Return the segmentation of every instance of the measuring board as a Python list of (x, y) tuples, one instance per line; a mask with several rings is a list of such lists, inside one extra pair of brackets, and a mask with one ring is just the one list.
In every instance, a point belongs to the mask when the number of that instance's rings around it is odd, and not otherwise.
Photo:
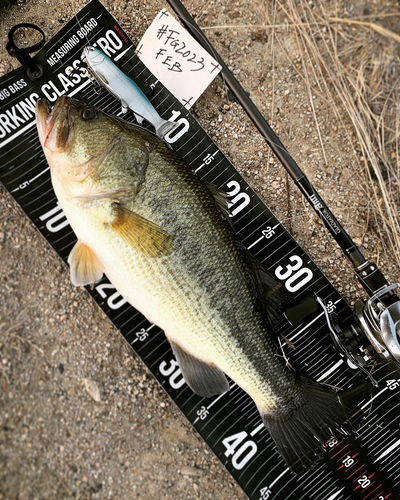
[[(65, 262), (76, 239), (54, 195), (48, 166), (38, 139), (34, 118), (34, 104), (41, 96), (53, 103), (60, 95), (74, 96), (111, 114), (120, 115), (121, 105), (105, 90), (101, 91), (87, 77), (80, 56), (85, 45), (96, 44), (145, 91), (153, 89), (150, 100), (162, 117), (175, 121), (180, 125), (165, 139), (197, 175), (228, 193), (234, 227), (246, 247), (279, 279), (296, 301), (315, 293), (337, 314), (341, 323), (353, 321), (351, 309), (318, 268), (249, 186), (187, 110), (160, 84), (135, 55), (135, 46), (116, 21), (98, 1), (94, 0), (89, 4), (53, 38), (34, 59), (44, 65), (45, 73), (41, 80), (30, 81), (24, 68), (18, 69), (0, 79), (0, 180)], [(288, 469), (263, 425), (258, 412), (250, 397), (231, 381), (229, 393), (213, 398), (200, 398), (187, 387), (162, 330), (150, 323), (124, 300), (105, 278), (89, 292), (235, 479), (250, 499), (379, 500), (398, 497), (400, 482), (400, 441), (399, 424), (400, 370), (393, 364), (380, 366), (373, 372), (381, 387), (373, 391), (372, 399), (360, 403), (367, 416), (356, 434), (336, 436), (328, 444), (323, 459), (313, 470), (297, 476)], [(289, 342), (296, 346), (295, 351), (285, 343), (283, 348), (293, 367), (315, 380), (348, 389), (364, 380), (364, 375), (350, 366), (333, 348), (322, 310), (294, 328), (283, 318), (278, 329)], [(136, 121), (132, 112), (123, 116), (128, 121)]]

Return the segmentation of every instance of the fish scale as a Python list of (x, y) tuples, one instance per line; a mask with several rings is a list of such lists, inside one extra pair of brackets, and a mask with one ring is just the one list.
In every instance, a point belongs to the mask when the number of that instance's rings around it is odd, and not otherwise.
[[(230, 375), (238, 371), (238, 361), (245, 350), (250, 350), (253, 357), (271, 347), (268, 343), (269, 336), (259, 318), (247, 313), (255, 307), (243, 271), (244, 263), (240, 262), (236, 242), (226, 223), (216, 209), (214, 200), (197, 178), (187, 170), (186, 166), (164, 147), (153, 142), (155, 147), (150, 155), (143, 192), (138, 193), (138, 201), (132, 200), (129, 207), (144, 217), (159, 224), (181, 244), (181, 251), (179, 255), (168, 257), (158, 263), (146, 259), (141, 263), (134, 259), (128, 259), (129, 249), (112, 234), (110, 238), (111, 243), (102, 242), (103, 249), (97, 253), (104, 263), (112, 256), (110, 264), (106, 266), (108, 276), (126, 298), (147, 316), (161, 325), (170, 337), (177, 340), (191, 352), (196, 352), (203, 360), (209, 360), (207, 349), (199, 350), (198, 345), (212, 344), (217, 355), (222, 351), (224, 358), (220, 363)], [(98, 224), (95, 224), (91, 243), (86, 228), (76, 232), (91, 246), (99, 246)], [(257, 382), (257, 377), (249, 367), (254, 363), (244, 362), (242, 369), (245, 377), (250, 377), (253, 384)], [(99, 178), (100, 190), (118, 187), (109, 177)], [(269, 376), (257, 386), (264, 394), (266, 387), (271, 387)], [(86, 204), (81, 214), (75, 217), (77, 221), (73, 226), (77, 227), (88, 212)], [(269, 393), (259, 400), (265, 404), (275, 406)], [(113, 165), (110, 156), (103, 161), (102, 172)], [(275, 372), (283, 371), (279, 362), (274, 355), (272, 359)], [(93, 208), (105, 209), (101, 203), (90, 209), (89, 226), (93, 223)], [(265, 372), (267, 364), (261, 354), (259, 371)], [(174, 216), (170, 217), (170, 198), (175, 198)], [(216, 275), (223, 287), (212, 290)], [(207, 228), (207, 239), (208, 245), (204, 245), (202, 228)], [(113, 166), (117, 171), (122, 164), (118, 156)], [(128, 137), (126, 142), (133, 148), (138, 143)], [(179, 327), (182, 310), (184, 315), (182, 328)], [(214, 226), (210, 226), (208, 215), (212, 215)], [(128, 156), (134, 159), (137, 155), (137, 149)], [(253, 337), (253, 343), (249, 346), (245, 340)], [(187, 271), (192, 277), (189, 285), (186, 276)], [(69, 214), (68, 209), (64, 200), (64, 210)], [(56, 190), (60, 200), (62, 196), (60, 190)], [(181, 225), (173, 224), (180, 219)], [(112, 152), (118, 154), (120, 147)], [(282, 389), (282, 380), (277, 385)], [(183, 225), (187, 233), (182, 233)], [(204, 264), (199, 270), (199, 262)], [(198, 283), (194, 282), (197, 274)], [(141, 290), (139, 295), (134, 290)], [(115, 267), (117, 261), (121, 266)], [(195, 334), (186, 335), (188, 331)], [(167, 162), (172, 158), (174, 163)], [(132, 275), (129, 280), (129, 269)], [(293, 380), (290, 385), (293, 391)]]
[[(210, 227), (207, 234), (208, 248), (201, 242), (203, 234), (198, 231), (198, 227), (204, 227), (208, 221), (202, 214), (202, 204), (195, 201), (198, 196), (215, 210), (213, 198), (202, 189), (198, 180), (194, 178), (198, 192), (189, 192), (187, 187), (176, 182), (172, 192), (168, 190), (168, 198), (175, 196), (181, 207), (174, 206), (174, 212), (180, 214), (179, 220), (183, 220), (191, 233), (185, 235), (185, 243), (175, 261), (161, 262), (158, 269), (155, 262), (150, 272), (146, 272), (141, 280), (141, 288), (147, 285), (149, 294), (161, 288), (160, 280), (155, 281), (154, 276), (166, 276), (164, 288), (169, 288), (169, 293), (174, 299), (169, 298), (166, 308), (170, 308), (169, 301), (173, 301), (177, 309), (185, 309), (185, 316), (189, 316), (184, 327), (196, 331), (195, 337), (209, 338), (212, 332), (207, 331), (201, 335), (205, 325), (210, 323), (210, 311), (217, 310), (216, 322), (211, 326), (214, 332), (226, 330), (226, 321), (231, 323), (229, 330), (237, 332), (241, 324), (246, 331), (255, 330), (254, 323), (257, 323), (254, 318), (245, 313), (254, 301), (245, 293), (247, 286), (238, 287), (238, 279), (244, 280), (238, 271), (235, 276), (231, 269), (237, 270), (237, 262), (231, 261), (239, 256), (230, 255), (231, 251), (218, 236), (218, 233), (231, 241), (231, 249), (235, 249), (235, 243), (231, 235), (227, 236), (225, 223), (217, 213), (215, 219), (217, 229)], [(169, 206), (161, 196), (155, 195), (161, 191), (166, 192), (169, 187), (153, 186), (151, 179), (154, 171), (160, 171), (155, 158), (150, 158), (151, 162), (146, 173), (146, 183), (149, 187), (144, 191), (149, 194), (147, 198), (140, 197), (141, 207), (131, 207), (140, 211), (142, 215), (160, 224), (179, 241), (179, 228), (170, 225), (169, 216)], [(238, 295), (237, 304), (248, 302), (248, 307), (237, 307), (232, 310), (232, 290)], [(195, 270), (201, 283), (196, 286), (201, 288), (198, 292), (192, 288)], [(219, 277), (219, 284), (225, 286), (215, 289), (216, 277)], [(193, 214), (194, 224), (187, 217), (189, 210)], [(177, 312), (173, 314), (173, 324), (176, 329)], [(234, 351), (231, 357), (237, 359), (238, 352)], [(186, 275), (190, 276), (192, 280), (188, 286)], [(199, 260), (204, 263), (203, 268), (199, 270)], [(226, 315), (225, 322), (221, 321), (221, 315)], [(175, 273), (173, 263), (177, 266)], [(142, 267), (148, 266), (146, 261)], [(190, 335), (188, 343), (194, 335)], [(195, 329), (196, 323), (200, 326)], [(168, 334), (170, 329), (165, 328)], [(178, 285), (173, 287), (173, 282)]]

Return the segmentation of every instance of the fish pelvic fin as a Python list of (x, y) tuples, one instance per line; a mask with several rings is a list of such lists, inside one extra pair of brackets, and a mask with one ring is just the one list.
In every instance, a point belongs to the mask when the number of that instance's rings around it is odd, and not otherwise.
[(325, 443), (339, 434), (352, 432), (362, 419), (363, 414), (358, 405), (364, 400), (369, 398), (373, 388), (367, 381), (348, 390), (336, 393), (331, 389), (300, 375), (297, 380), (297, 393), (294, 398), (281, 408), (269, 413), (259, 409), (263, 421), (275, 443), (279, 452), (293, 472), (302, 473), (312, 468), (321, 459)]
[(173, 248), (173, 241), (169, 233), (164, 230), (156, 224), (133, 212), (117, 202), (113, 202), (111, 208), (113, 216), (113, 221), (105, 224), (111, 229), (129, 245), (137, 251), (141, 252), (150, 257), (158, 257), (170, 254)]
[(155, 130), (156, 134), (159, 138), (163, 140), (166, 135), (170, 132), (177, 128), (179, 125), (178, 123), (166, 120), (161, 121), (155, 125)]
[(68, 258), (68, 262), (70, 266), (71, 280), (75, 286), (84, 286), (89, 284), (93, 284), (101, 279), (104, 271), (101, 263), (94, 252), (87, 246), (80, 241), (77, 241), (70, 253)]
[(209, 397), (221, 394), (229, 390), (229, 385), (224, 373), (220, 369), (213, 365), (206, 364), (184, 350), (170, 339), (170, 344), (186, 382), (193, 391), (197, 394), (204, 397)]

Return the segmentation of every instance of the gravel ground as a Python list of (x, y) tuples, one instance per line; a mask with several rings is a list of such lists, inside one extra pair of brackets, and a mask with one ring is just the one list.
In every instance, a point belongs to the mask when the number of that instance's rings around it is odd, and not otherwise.
[[(0, 187), (0, 278), (2, 294), (0, 304), (0, 499), (154, 499), (245, 499), (243, 493), (183, 417), (86, 292), (71, 285), (68, 270), (4, 189)], [(367, 224), (368, 203), (351, 164), (358, 150), (344, 138), (343, 125), (332, 112), (330, 103), (311, 91), (328, 162), (325, 166), (306, 85), (299, 72), (301, 64), (295, 39), (288, 28), (275, 28), (282, 45), (275, 43), (270, 31), (256, 27), (246, 29), (222, 28), (206, 31), (209, 37), (336, 215), (370, 258), (377, 260), (390, 281), (400, 280), (398, 270), (392, 257)], [(300, 196), (238, 105), (226, 100), (222, 80), (217, 79), (196, 104), (193, 112), (211, 136), (346, 297), (351, 301), (362, 294), (346, 259)], [(17, 22), (33, 22), (43, 28), (49, 40), (85, 3), (81, 1), (29, 0), (0, 9), (0, 77), (19, 65), (5, 53), (6, 32)], [(200, 26), (259, 25), (265, 21), (262, 2), (224, 0), (186, 3), (191, 13), (201, 11)], [(117, 1), (103, 2), (136, 42), (156, 14), (166, 3), (152, 0)], [(365, 2), (342, 2), (354, 17), (362, 11)], [(390, 12), (397, 9), (395, 0), (384, 4)], [(336, 14), (335, 5), (325, 1), (325, 8)]]

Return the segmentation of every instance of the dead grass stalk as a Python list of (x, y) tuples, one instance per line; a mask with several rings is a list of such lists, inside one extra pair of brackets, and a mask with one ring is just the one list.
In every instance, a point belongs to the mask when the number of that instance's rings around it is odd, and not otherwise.
[[(319, 8), (313, 7), (312, 3), (290, 1), (278, 3), (290, 25), (295, 29), (303, 62), (303, 78), (307, 85), (312, 106), (311, 89), (334, 105), (334, 110), (345, 131), (348, 145), (356, 154), (351, 156), (356, 159), (352, 165), (368, 199), (369, 205), (366, 211), (366, 222), (372, 230), (378, 233), (385, 252), (400, 265), (400, 225), (398, 215), (399, 204), (400, 170), (399, 141), (400, 105), (399, 73), (400, 35), (373, 22), (365, 22), (333, 16), (326, 12), (323, 5)], [(316, 128), (319, 134), (318, 120), (313, 108)], [(320, 141), (323, 146), (323, 139), (320, 135)]]

